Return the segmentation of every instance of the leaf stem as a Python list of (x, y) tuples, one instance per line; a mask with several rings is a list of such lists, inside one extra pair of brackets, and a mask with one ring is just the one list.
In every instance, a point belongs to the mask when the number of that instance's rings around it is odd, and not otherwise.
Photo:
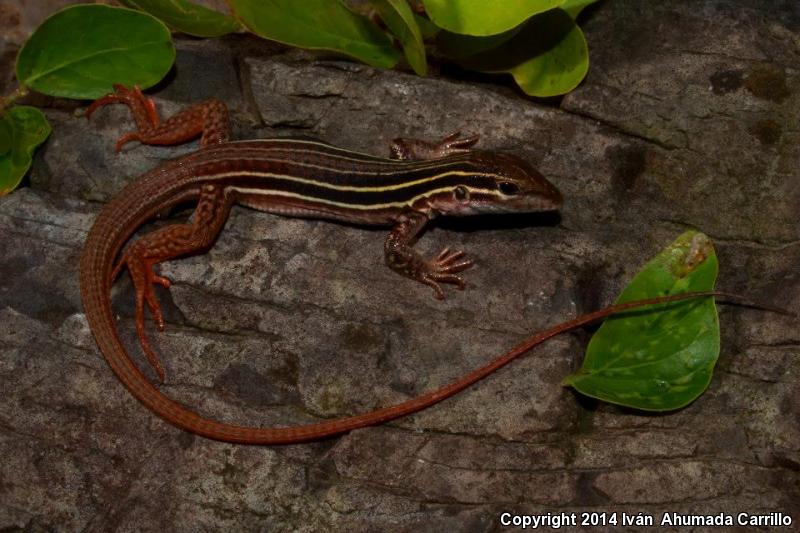
[(3, 111), (17, 100), (23, 98), (29, 94), (29, 90), (26, 85), (21, 85), (8, 95), (0, 98), (0, 112)]

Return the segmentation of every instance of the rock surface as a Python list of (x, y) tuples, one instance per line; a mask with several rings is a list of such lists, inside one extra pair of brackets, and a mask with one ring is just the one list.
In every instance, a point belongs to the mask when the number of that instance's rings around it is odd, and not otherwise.
[[(153, 338), (169, 373), (164, 392), (215, 418), (259, 425), (289, 424), (347, 415), (398, 402), (448, 382), (545, 326), (607, 304), (641, 264), (687, 228), (699, 228), (714, 239), (721, 265), (719, 287), (800, 312), (800, 73), (800, 10), (795, 2), (710, 1), (648, 3), (618, 0), (592, 8), (584, 23), (593, 63), (585, 83), (554, 108), (523, 98), (509, 88), (443, 78), (423, 78), (287, 51), (239, 36), (210, 41), (180, 40), (175, 76), (155, 97), (163, 116), (191, 101), (218, 96), (231, 105), (239, 138), (303, 134), (371, 153), (386, 154), (389, 140), (397, 135), (436, 138), (456, 129), (482, 134), (481, 147), (513, 151), (534, 163), (568, 198), (560, 217), (445, 222), (422, 237), (419, 247), (429, 255), (448, 245), (466, 249), (479, 264), (467, 274), (469, 286), (440, 303), (423, 287), (401, 279), (382, 266), (383, 231), (280, 218), (238, 208), (210, 253), (163, 265), (175, 287), (158, 293), (167, 310), (168, 331)], [(729, 305), (719, 308), (723, 339), (720, 359), (709, 390), (685, 410), (652, 417), (584, 399), (559, 385), (562, 378), (579, 367), (587, 334), (564, 335), (453, 399), (412, 417), (313, 444), (269, 448), (226, 445), (184, 433), (148, 413), (120, 385), (95, 348), (80, 305), (76, 268), (83, 239), (99, 209), (123, 184), (162, 160), (195, 149), (131, 146), (115, 157), (112, 141), (131, 126), (124, 108), (105, 108), (89, 122), (62, 108), (46, 110), (54, 133), (37, 157), (28, 186), (0, 200), (0, 383), (0, 530), (496, 531), (503, 513), (579, 512), (680, 513), (784, 512), (800, 522), (800, 405), (800, 330), (792, 319)], [(131, 334), (132, 295), (128, 281), (116, 284), (113, 300), (132, 354), (140, 356)]]

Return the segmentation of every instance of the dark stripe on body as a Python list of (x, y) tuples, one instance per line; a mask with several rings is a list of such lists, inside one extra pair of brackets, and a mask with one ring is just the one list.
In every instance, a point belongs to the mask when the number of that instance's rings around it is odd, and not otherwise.
[(377, 158), (358, 160), (350, 160), (351, 152), (329, 152), (316, 145), (303, 147), (314, 151), (300, 154), (290, 150), (275, 148), (270, 144), (264, 147), (242, 150), (242, 145), (253, 143), (269, 143), (270, 141), (251, 141), (247, 143), (237, 143), (237, 158), (232, 160), (229, 152), (224, 150), (225, 145), (208, 148), (187, 156), (186, 162), (197, 167), (197, 174), (210, 175), (240, 171), (244, 173), (251, 171), (290, 175), (330, 184), (357, 187), (391, 186), (419, 180), (447, 171), (486, 173), (486, 168), (480, 169), (466, 155), (460, 154), (441, 159), (424, 161), (395, 161)]
[(244, 174), (219, 179), (226, 186), (238, 187), (248, 189), (260, 189), (292, 193), (311, 199), (317, 198), (333, 202), (363, 206), (393, 203), (407, 203), (420, 196), (430, 191), (443, 188), (453, 188), (460, 185), (487, 190), (495, 190), (495, 181), (492, 177), (476, 176), (468, 176), (445, 174), (433, 180), (411, 185), (397, 189), (387, 190), (366, 191), (333, 189), (310, 183), (305, 183), (277, 177), (250, 175)]

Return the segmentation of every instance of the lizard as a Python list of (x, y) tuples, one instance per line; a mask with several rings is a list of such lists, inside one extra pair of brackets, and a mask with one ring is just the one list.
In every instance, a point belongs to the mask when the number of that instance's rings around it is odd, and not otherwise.
[[(494, 213), (527, 213), (559, 210), (564, 199), (558, 189), (526, 161), (512, 154), (472, 149), (479, 137), (453, 134), (438, 142), (399, 138), (394, 141), (387, 159), (332, 146), (322, 141), (295, 138), (231, 141), (229, 115), (225, 104), (215, 99), (191, 105), (162, 122), (152, 99), (144, 96), (138, 87), (114, 86), (115, 91), (93, 102), (85, 112), (88, 118), (100, 107), (121, 102), (129, 107), (138, 129), (118, 138), (116, 152), (131, 140), (153, 145), (177, 144), (200, 136), (200, 150), (167, 162), (129, 183), (102, 210), (89, 231), (80, 259), (81, 296), (87, 320), (97, 345), (110, 367), (134, 397), (159, 416), (182, 429), (220, 441), (253, 444), (287, 444), (315, 440), (407, 415), (446, 399), (492, 373), (550, 337), (625, 310), (717, 293), (688, 293), (659, 297), (607, 307), (545, 330), (487, 364), (445, 386), (399, 404), (363, 414), (301, 426), (270, 428), (240, 426), (209, 419), (166, 396), (138, 367), (121, 342), (111, 308), (110, 291), (116, 277), (126, 268), (131, 278), (135, 294), (134, 320), (141, 349), (162, 383), (165, 377), (163, 366), (150, 345), (145, 330), (145, 308), (149, 309), (158, 331), (164, 331), (164, 318), (152, 287), (157, 284), (169, 289), (170, 280), (155, 273), (154, 266), (161, 262), (209, 250), (222, 229), (234, 203), (275, 214), (392, 227), (383, 245), (386, 264), (399, 274), (433, 288), (435, 298), (444, 299), (443, 283), (465, 288), (461, 273), (475, 264), (462, 251), (446, 248), (433, 259), (426, 259), (412, 247), (428, 223), (438, 217)], [(141, 225), (172, 207), (189, 201), (197, 204), (189, 222), (164, 226), (129, 242)]]

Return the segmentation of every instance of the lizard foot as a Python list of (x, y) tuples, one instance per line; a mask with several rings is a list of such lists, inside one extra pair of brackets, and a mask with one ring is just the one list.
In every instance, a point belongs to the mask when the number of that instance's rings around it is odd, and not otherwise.
[(131, 141), (142, 141), (141, 132), (151, 130), (159, 125), (160, 121), (154, 101), (144, 95), (137, 85), (130, 89), (120, 84), (114, 84), (114, 92), (95, 100), (87, 109), (85, 114), (88, 119), (98, 109), (107, 105), (121, 103), (128, 106), (138, 127), (138, 131), (125, 134), (118, 139), (115, 145), (115, 150), (118, 154), (124, 145)]
[(109, 104), (122, 103), (128, 106), (135, 115), (141, 110), (142, 116), (150, 126), (156, 126), (160, 122), (154, 101), (150, 98), (145, 97), (138, 86), (134, 86), (133, 89), (129, 89), (123, 85), (119, 84), (113, 84), (114, 92), (95, 100), (87, 109), (85, 114), (88, 120), (96, 110)]
[(479, 135), (472, 135), (461, 139), (460, 132), (456, 131), (437, 142), (431, 142), (419, 139), (405, 138), (398, 138), (393, 140), (390, 149), (390, 158), (404, 160), (428, 160), (441, 158), (450, 155), (469, 152), (479, 139)]
[(165, 371), (158, 357), (152, 348), (148, 339), (145, 328), (145, 315), (144, 310), (146, 304), (150, 311), (158, 331), (164, 331), (165, 327), (163, 315), (153, 287), (157, 284), (169, 289), (171, 282), (168, 278), (156, 274), (152, 268), (159, 261), (147, 257), (135, 244), (125, 252), (112, 273), (112, 280), (125, 265), (130, 273), (135, 293), (135, 325), (140, 344), (146, 358), (155, 371), (162, 382), (165, 378)]
[(434, 289), (436, 298), (441, 300), (445, 298), (445, 294), (440, 283), (447, 283), (455, 285), (459, 290), (463, 290), (466, 285), (463, 277), (457, 274), (474, 266), (474, 261), (469, 259), (464, 260), (465, 252), (458, 250), (452, 251), (446, 247), (435, 259), (425, 263), (426, 267), (420, 274), (418, 279), (422, 282)]

